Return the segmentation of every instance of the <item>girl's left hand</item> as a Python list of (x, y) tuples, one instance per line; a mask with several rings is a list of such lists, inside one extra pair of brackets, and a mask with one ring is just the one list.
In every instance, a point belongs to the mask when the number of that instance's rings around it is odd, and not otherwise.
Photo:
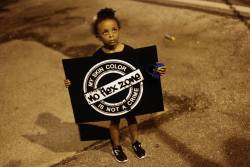
[(161, 77), (162, 76), (166, 73), (166, 66), (165, 65), (161, 63), (157, 63), (156, 65), (158, 66), (155, 68), (155, 71), (159, 73)]

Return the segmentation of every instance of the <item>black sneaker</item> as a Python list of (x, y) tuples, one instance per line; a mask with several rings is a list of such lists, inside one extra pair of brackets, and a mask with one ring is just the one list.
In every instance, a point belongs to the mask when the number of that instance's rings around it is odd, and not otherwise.
[(118, 162), (127, 162), (128, 161), (127, 157), (123, 151), (121, 146), (119, 145), (120, 146), (116, 146), (112, 148), (112, 152)]
[(138, 141), (136, 141), (136, 143), (135, 141), (133, 145), (132, 143), (132, 147), (137, 157), (137, 158), (141, 159), (145, 158), (146, 154), (145, 155), (145, 151), (142, 147), (140, 142)]

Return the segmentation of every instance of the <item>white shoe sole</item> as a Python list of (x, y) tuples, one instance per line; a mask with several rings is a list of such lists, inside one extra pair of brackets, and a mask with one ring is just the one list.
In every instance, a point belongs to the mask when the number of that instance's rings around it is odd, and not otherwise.
[(146, 157), (146, 153), (144, 156), (140, 157), (139, 158), (136, 154), (135, 156), (139, 159), (144, 159)]

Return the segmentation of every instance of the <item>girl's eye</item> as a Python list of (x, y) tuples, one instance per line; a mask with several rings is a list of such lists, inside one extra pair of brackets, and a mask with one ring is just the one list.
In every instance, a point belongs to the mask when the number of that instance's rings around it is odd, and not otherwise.
[(108, 35), (108, 31), (105, 31), (101, 34), (105, 35)]
[(114, 32), (117, 32), (119, 30), (115, 28), (111, 30)]

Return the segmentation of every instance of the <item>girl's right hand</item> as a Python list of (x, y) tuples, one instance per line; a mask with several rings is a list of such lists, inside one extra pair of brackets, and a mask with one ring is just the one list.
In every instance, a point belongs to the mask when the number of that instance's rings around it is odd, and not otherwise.
[(65, 79), (64, 82), (66, 88), (67, 88), (71, 85), (71, 81), (69, 79)]

